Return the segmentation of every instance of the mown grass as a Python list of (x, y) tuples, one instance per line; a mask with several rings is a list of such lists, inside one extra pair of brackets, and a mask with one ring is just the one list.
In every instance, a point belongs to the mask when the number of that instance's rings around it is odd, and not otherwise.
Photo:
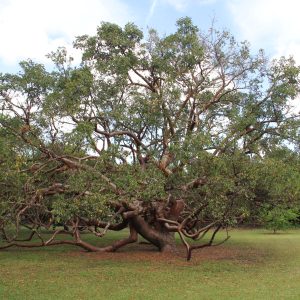
[[(109, 254), (103, 253), (86, 253), (76, 248), (69, 246), (62, 246), (50, 248), (26, 249), (10, 249), (0, 252), (0, 299), (156, 299), (286, 299), (300, 299), (300, 230), (294, 230), (284, 233), (274, 235), (262, 230), (243, 230), (232, 230), (230, 240), (221, 246), (213, 248), (207, 248), (194, 253), (191, 263), (185, 261), (183, 252), (173, 256), (162, 256), (149, 245), (131, 245), (116, 253)], [(109, 238), (103, 238), (99, 243), (109, 243), (113, 239), (119, 238), (125, 233), (115, 233)]]

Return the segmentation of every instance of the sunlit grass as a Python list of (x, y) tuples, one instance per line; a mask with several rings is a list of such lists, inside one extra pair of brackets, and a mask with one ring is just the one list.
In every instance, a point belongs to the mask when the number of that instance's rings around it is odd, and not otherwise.
[[(97, 253), (86, 253), (77, 248), (69, 246), (64, 246), (34, 249), (19, 249), (13, 248), (0, 252), (0, 299), (300, 299), (300, 229), (274, 235), (262, 230), (233, 230), (229, 241), (221, 246), (213, 248), (207, 248), (194, 253), (191, 263), (185, 261), (183, 252), (176, 255), (163, 257), (150, 246), (137, 244), (131, 245), (116, 253), (109, 254)], [(110, 243), (112, 239), (116, 239), (127, 233), (114, 233), (110, 238), (106, 237), (99, 241), (99, 244)]]

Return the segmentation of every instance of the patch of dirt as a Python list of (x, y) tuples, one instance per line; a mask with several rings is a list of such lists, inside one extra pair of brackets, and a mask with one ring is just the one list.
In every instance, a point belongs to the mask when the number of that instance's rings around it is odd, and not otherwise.
[(122, 262), (140, 262), (161, 264), (173, 264), (179, 266), (198, 265), (204, 262), (226, 260), (239, 263), (246, 265), (249, 265), (263, 261), (263, 253), (261, 253), (256, 249), (246, 248), (230, 247), (223, 245), (195, 250), (193, 251), (191, 261), (186, 261), (186, 255), (185, 248), (180, 245), (175, 253), (160, 253), (154, 246), (145, 244), (132, 244), (134, 245), (129, 245), (113, 253), (105, 252), (92, 252), (74, 251), (66, 253), (63, 255), (80, 256), (98, 260), (110, 260)]

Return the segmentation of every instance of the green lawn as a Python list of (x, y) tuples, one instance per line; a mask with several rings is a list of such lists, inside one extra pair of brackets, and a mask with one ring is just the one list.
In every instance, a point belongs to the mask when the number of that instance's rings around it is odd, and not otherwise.
[[(183, 253), (179, 253), (173, 257), (163, 256), (148, 245), (131, 245), (115, 253), (86, 253), (77, 248), (67, 246), (61, 247), (30, 249), (11, 249), (0, 252), (0, 299), (123, 299), (252, 299), (300, 299), (300, 230), (292, 230), (288, 232), (274, 235), (262, 230), (232, 230), (230, 241), (218, 247), (208, 248), (195, 252), (190, 263), (184, 260)], [(114, 233), (110, 239), (119, 238), (121, 233)], [(102, 239), (101, 243), (109, 242), (108, 237)]]

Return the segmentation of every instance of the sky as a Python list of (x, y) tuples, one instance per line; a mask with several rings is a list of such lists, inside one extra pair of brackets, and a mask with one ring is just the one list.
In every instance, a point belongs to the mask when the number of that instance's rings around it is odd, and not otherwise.
[(122, 26), (129, 22), (133, 22), (146, 32), (148, 28), (156, 28), (161, 35), (174, 32), (176, 20), (182, 17), (189, 16), (201, 30), (207, 31), (213, 23), (216, 28), (229, 30), (239, 41), (248, 40), (252, 46), (253, 54), (262, 47), (270, 58), (292, 54), (300, 65), (300, 0), (294, 0), (155, 0), (0, 0), (0, 73), (11, 72), (16, 72), (20, 60), (31, 58), (36, 61), (47, 64), (46, 54), (56, 49), (60, 46), (64, 46), (71, 50), (75, 36), (86, 34), (93, 35), (102, 21), (114, 22)]

